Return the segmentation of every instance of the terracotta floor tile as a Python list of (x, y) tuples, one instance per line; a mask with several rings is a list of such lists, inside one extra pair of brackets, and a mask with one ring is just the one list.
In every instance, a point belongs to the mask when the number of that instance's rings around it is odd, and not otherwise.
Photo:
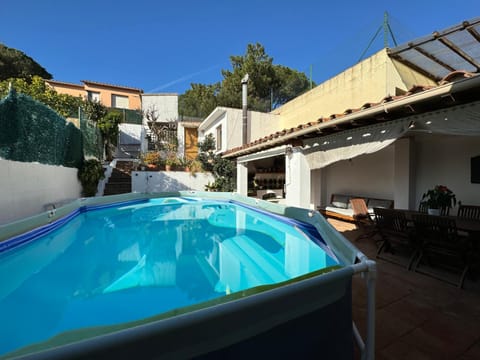
[[(413, 272), (395, 264), (377, 259), (376, 310), (376, 359), (462, 359), (467, 360), (480, 359), (480, 280), (476, 282), (466, 281), (465, 291), (428, 276)], [(352, 284), (352, 304), (353, 318), (363, 336), (365, 332), (366, 304), (366, 288), (364, 280), (359, 276), (354, 276)], [(375, 260), (377, 247), (374, 240), (368, 239), (353, 241), (361, 232), (352, 224), (332, 220), (331, 222), (338, 230), (367, 256)]]

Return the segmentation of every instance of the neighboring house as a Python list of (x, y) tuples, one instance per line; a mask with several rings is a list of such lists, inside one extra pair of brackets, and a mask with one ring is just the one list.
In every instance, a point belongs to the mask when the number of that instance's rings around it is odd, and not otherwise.
[(154, 150), (154, 145), (157, 140), (156, 132), (151, 130), (155, 122), (156, 129), (161, 129), (166, 139), (177, 138), (178, 120), (178, 94), (174, 93), (151, 93), (142, 95), (142, 108), (143, 118), (142, 122), (145, 130), (146, 136), (142, 145), (142, 151)]
[[(264, 172), (283, 172), (286, 205), (310, 208), (328, 204), (331, 194), (337, 193), (393, 199), (397, 208), (417, 209), (423, 193), (437, 184), (447, 185), (463, 203), (480, 204), (480, 186), (470, 175), (479, 170), (471, 167), (480, 151), (480, 21), (476, 19), (395, 48), (383, 50), (272, 112), (276, 118), (268, 123), (249, 122), (249, 137), (246, 144), (241, 143), (241, 119), (236, 118), (229, 126), (236, 129), (237, 135), (229, 138), (222, 135), (220, 151), (228, 158), (237, 160), (237, 191), (247, 195), (253, 179), (261, 179), (263, 187), (278, 186), (278, 179), (265, 181)], [(222, 117), (217, 108), (199, 127), (206, 133), (216, 134), (217, 119)]]
[[(123, 117), (122, 122), (119, 126), (119, 136), (117, 150), (115, 157), (120, 158), (136, 158), (140, 155), (142, 141), (145, 137), (145, 132), (141, 124), (141, 117), (139, 112), (142, 108), (142, 98), (143, 90), (138, 88), (109, 84), (86, 80), (81, 80), (82, 84), (76, 84), (51, 80), (45, 80), (46, 83), (59, 93), (66, 94), (81, 98), (99, 102), (109, 108), (118, 109), (121, 113)], [(77, 121), (73, 120), (74, 124)]]
[[(234, 148), (238, 147), (242, 145), (243, 118), (241, 109), (237, 109), (224, 107), (216, 107), (213, 112), (208, 115), (198, 128), (199, 134), (199, 140), (202, 141), (209, 134), (213, 135), (216, 141), (216, 152), (221, 153)], [(254, 111), (248, 111), (247, 116), (247, 141), (249, 142), (262, 136), (266, 133), (265, 129), (279, 124), (279, 115), (265, 113)]]
[(157, 121), (164, 122), (177, 121), (179, 117), (178, 112), (178, 94), (174, 93), (146, 93), (141, 95), (142, 105), (142, 110), (144, 114), (143, 121), (146, 126), (148, 120), (145, 114), (149, 111), (155, 111), (155, 116)]
[(109, 84), (85, 80), (81, 80), (82, 84), (76, 84), (51, 80), (45, 80), (46, 83), (59, 93), (66, 94), (102, 103), (105, 106), (111, 108), (135, 110), (139, 110), (142, 108), (141, 103), (141, 96), (144, 90), (137, 88), (129, 87)]

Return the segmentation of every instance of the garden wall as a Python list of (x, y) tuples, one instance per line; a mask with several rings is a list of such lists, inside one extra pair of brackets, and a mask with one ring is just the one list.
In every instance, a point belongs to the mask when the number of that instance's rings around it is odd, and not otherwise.
[(190, 172), (176, 171), (160, 171), (156, 172), (142, 171), (134, 171), (132, 174), (132, 192), (148, 193), (177, 191), (184, 190), (190, 190), (205, 191), (205, 186), (209, 183), (214, 183), (214, 178), (211, 173), (197, 173), (193, 176)]
[(0, 159), (0, 225), (43, 212), (47, 210), (47, 205), (52, 203), (58, 205), (80, 197), (81, 195), (81, 185), (77, 178), (77, 169), (60, 166), (4, 160)]

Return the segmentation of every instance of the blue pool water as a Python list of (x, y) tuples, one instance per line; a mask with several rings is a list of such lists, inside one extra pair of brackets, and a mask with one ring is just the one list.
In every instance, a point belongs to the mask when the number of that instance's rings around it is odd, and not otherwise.
[[(339, 263), (313, 226), (257, 210), (232, 201), (218, 201), (181, 197), (153, 199), (88, 209), (76, 212), (64, 225), (6, 241), (0, 256), (0, 356), (18, 348), (46, 340), (65, 331), (89, 327), (122, 323), (145, 318), (261, 285), (280, 283)], [(17, 244), (21, 245), (8, 247), (5, 244)]]

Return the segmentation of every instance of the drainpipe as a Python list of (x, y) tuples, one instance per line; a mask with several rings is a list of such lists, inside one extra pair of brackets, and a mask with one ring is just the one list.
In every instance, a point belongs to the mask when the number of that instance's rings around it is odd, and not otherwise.
[(247, 143), (247, 85), (249, 77), (248, 73), (242, 79), (241, 81), (242, 85), (242, 132), (243, 138), (242, 145), (248, 144)]

